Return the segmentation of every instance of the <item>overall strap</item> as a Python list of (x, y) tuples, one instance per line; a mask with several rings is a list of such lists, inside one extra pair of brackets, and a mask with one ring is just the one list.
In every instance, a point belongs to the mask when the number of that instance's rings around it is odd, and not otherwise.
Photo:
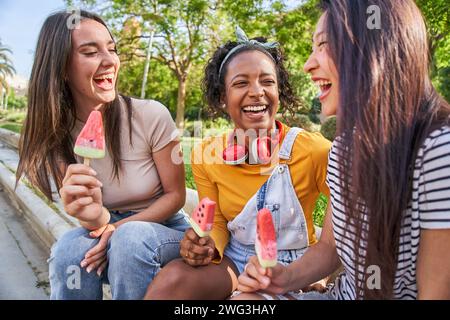
[(303, 129), (296, 127), (292, 127), (287, 133), (280, 148), (279, 154), (279, 158), (285, 160), (290, 160), (291, 158), (291, 154), (294, 143), (296, 138), (299, 133), (303, 131)]
[(258, 191), (256, 197), (256, 201), (257, 209), (258, 211), (264, 208), (265, 197), (267, 189), (268, 184), (268, 180), (267, 180)]

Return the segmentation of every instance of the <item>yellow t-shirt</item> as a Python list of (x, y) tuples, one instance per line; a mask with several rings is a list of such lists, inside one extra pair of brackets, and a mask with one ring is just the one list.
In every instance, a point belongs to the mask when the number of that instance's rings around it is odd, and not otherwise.
[[(227, 134), (222, 136), (206, 138), (194, 148), (191, 154), (192, 171), (200, 199), (207, 197), (217, 203), (213, 228), (211, 232), (211, 237), (214, 241), (221, 258), (229, 239), (229, 232), (227, 228), (227, 223), (235, 218), (242, 210), (245, 205), (271, 175), (260, 174), (271, 165), (252, 165), (248, 164), (232, 165), (225, 164), (222, 159), (222, 152), (227, 142)], [(317, 242), (313, 222), (313, 212), (317, 198), (321, 192), (329, 198), (329, 192), (326, 182), (326, 172), (328, 160), (328, 153), (331, 147), (331, 142), (327, 140), (319, 133), (312, 133), (303, 131), (296, 137), (291, 156), (291, 160), (287, 162), (295, 191), (305, 214), (308, 230), (311, 245)], [(283, 125), (281, 132), (281, 144), (289, 128)]]

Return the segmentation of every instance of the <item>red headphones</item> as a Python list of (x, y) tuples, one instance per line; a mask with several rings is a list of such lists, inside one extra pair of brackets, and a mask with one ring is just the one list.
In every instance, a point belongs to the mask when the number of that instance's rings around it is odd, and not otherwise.
[[(277, 129), (275, 138), (273, 139), (269, 136), (256, 137), (251, 143), (250, 153), (256, 164), (267, 164), (271, 159), (273, 150), (280, 143), (281, 137), (282, 125), (279, 121), (275, 121)], [(233, 165), (237, 165), (245, 162), (249, 156), (248, 150), (245, 145), (237, 144), (236, 141), (236, 130), (233, 130), (228, 137), (227, 141), (228, 145), (223, 151), (222, 157), (225, 164)]]

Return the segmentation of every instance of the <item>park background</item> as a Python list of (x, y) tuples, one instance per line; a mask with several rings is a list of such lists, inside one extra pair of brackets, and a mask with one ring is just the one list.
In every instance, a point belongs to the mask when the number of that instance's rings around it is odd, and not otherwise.
[[(101, 0), (67, 1), (59, 0), (58, 8), (48, 11), (46, 16), (57, 9), (73, 10), (79, 8), (96, 12), (104, 18), (110, 27), (117, 43), (121, 64), (118, 86), (120, 93), (130, 96), (157, 100), (168, 107), (177, 126), (184, 130), (183, 145), (185, 160), (189, 158), (189, 151), (201, 138), (194, 138), (194, 124), (200, 122), (206, 134), (216, 134), (231, 128), (226, 114), (218, 114), (206, 106), (202, 98), (201, 85), (204, 66), (214, 50), (228, 40), (234, 40), (234, 29), (237, 24), (245, 30), (249, 37), (263, 36), (272, 41), (278, 41), (284, 49), (293, 87), (302, 102), (295, 115), (285, 114), (284, 121), (292, 126), (298, 126), (310, 131), (321, 131), (326, 138), (334, 140), (335, 119), (320, 119), (320, 104), (316, 98), (317, 90), (302, 68), (311, 51), (311, 39), (320, 11), (317, 6), (319, 0), (158, 0)], [(0, 0), (0, 127), (20, 133), (22, 123), (25, 117), (27, 100), (27, 84), (28, 70), (19, 75), (16, 70), (24, 70), (22, 64), (32, 65), (33, 49), (28, 53), (28, 61), (14, 59), (15, 51), (7, 44), (12, 32), (25, 33), (31, 30), (23, 20), (37, 2), (18, 0), (14, 6), (20, 5), (19, 12), (24, 13), (24, 17), (7, 14), (11, 0)], [(450, 102), (450, 10), (447, 0), (416, 0), (426, 20), (429, 33), (430, 44), (431, 74), (434, 86)], [(323, 196), (318, 199), (315, 214), (315, 223), (321, 226), (327, 199)], [(189, 164), (186, 160), (186, 186), (195, 189)], [(25, 26), (17, 31), (19, 25), (9, 26), (2, 21), (20, 21)], [(280, 118), (284, 112), (281, 105)], [(35, 42), (27, 46), (34, 48)], [(40, 18), (41, 25), (46, 17)], [(34, 32), (37, 38), (38, 27)]]

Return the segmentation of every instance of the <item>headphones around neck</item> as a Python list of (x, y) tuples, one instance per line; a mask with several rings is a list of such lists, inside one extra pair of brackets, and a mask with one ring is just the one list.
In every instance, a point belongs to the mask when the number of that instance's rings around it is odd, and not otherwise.
[(244, 163), (249, 158), (250, 164), (266, 164), (270, 162), (272, 156), (272, 152), (280, 142), (281, 138), (282, 125), (279, 121), (275, 121), (276, 125), (275, 137), (265, 136), (258, 137), (250, 141), (250, 156), (245, 143), (241, 144), (237, 143), (236, 129), (229, 134), (227, 142), (227, 147), (223, 150), (222, 157), (225, 164), (232, 165), (238, 165)]

